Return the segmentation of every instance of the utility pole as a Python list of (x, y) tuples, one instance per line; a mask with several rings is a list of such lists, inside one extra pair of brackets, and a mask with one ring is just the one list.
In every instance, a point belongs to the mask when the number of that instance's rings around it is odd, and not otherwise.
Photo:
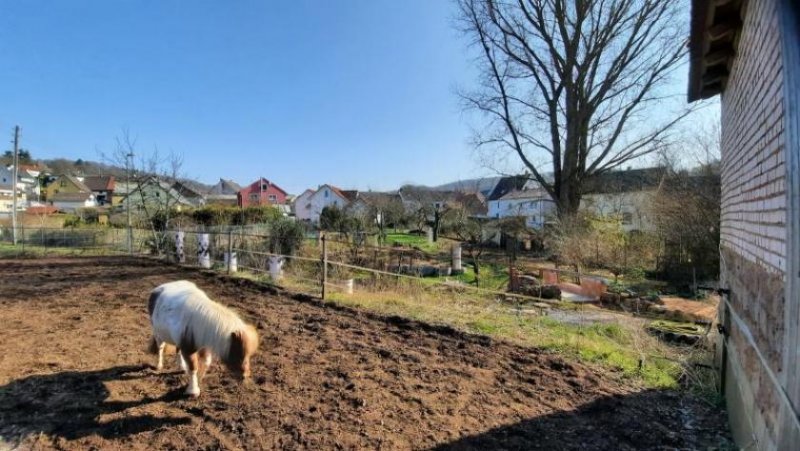
[(128, 251), (129, 255), (133, 255), (133, 237), (131, 224), (131, 220), (130, 177), (130, 167), (129, 160), (132, 160), (133, 156), (134, 156), (132, 152), (125, 154), (126, 178), (126, 191), (127, 191), (125, 199), (126, 203), (127, 219)]
[(18, 172), (19, 134), (20, 126), (15, 126), (14, 132), (13, 167), (12, 194), (13, 198), (12, 227), (13, 245), (16, 246), (18, 241), (17, 230), (18, 186)]

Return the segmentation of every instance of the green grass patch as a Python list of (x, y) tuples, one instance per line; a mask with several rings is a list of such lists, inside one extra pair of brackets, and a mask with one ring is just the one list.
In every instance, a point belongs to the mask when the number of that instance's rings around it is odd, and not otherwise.
[(432, 243), (428, 242), (427, 237), (423, 235), (414, 235), (406, 233), (388, 233), (386, 236), (386, 243), (391, 246), (398, 245), (408, 247), (416, 247), (423, 251), (431, 253), (439, 250), (439, 247), (437, 243)]
[[(507, 266), (492, 264), (482, 264), (480, 267), (480, 273), (478, 278), (479, 282), (478, 287), (483, 288), (497, 290), (505, 290), (508, 286), (509, 278)], [(473, 265), (469, 264), (465, 265), (463, 274), (451, 277), (451, 279), (457, 280), (469, 285), (475, 285), (476, 277)]]
[(387, 315), (398, 315), (431, 323), (446, 324), (462, 330), (556, 352), (572, 359), (600, 366), (623, 378), (650, 388), (675, 388), (681, 371), (679, 357), (674, 349), (646, 333), (638, 323), (600, 323), (588, 326), (581, 326), (562, 322), (549, 316), (519, 315), (508, 305), (501, 303), (490, 297), (481, 298), (456, 290), (452, 292), (443, 291), (433, 292), (430, 286), (418, 286), (412, 289), (384, 290), (373, 292), (357, 291), (351, 296), (337, 291), (330, 294), (329, 299), (340, 304), (363, 308)]

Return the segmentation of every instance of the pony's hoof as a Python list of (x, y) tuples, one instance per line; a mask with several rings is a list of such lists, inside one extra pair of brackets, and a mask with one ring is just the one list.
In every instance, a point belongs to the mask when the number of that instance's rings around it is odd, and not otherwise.
[(200, 391), (194, 391), (190, 389), (187, 389), (185, 392), (186, 395), (190, 397), (195, 398), (199, 397), (200, 393)]

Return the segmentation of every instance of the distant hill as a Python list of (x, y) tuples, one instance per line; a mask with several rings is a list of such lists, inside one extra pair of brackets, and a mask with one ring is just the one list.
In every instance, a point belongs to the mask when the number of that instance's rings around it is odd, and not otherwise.
[(121, 168), (116, 166), (98, 162), (84, 160), (80, 159), (76, 160), (71, 160), (60, 158), (56, 159), (51, 159), (39, 160), (39, 163), (44, 165), (53, 175), (69, 174), (74, 175), (112, 175), (118, 178), (124, 178), (126, 174), (125, 168)]
[[(52, 159), (38, 160), (39, 164), (44, 165), (51, 174), (56, 175), (68, 174), (80, 176), (93, 175), (110, 175), (115, 177), (119, 180), (124, 180), (127, 174), (125, 168), (100, 162), (91, 161), (79, 159), (77, 160), (60, 159)], [(196, 191), (206, 193), (212, 186), (187, 178), (178, 179), (185, 185)]]

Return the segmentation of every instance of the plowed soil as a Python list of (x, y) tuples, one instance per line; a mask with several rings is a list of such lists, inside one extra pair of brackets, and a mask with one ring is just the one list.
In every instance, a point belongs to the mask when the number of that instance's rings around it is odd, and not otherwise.
[[(27, 449), (480, 449), (707, 449), (725, 442), (724, 414), (677, 392), (638, 389), (619, 377), (546, 353), (399, 318), (386, 318), (275, 292), (243, 280), (163, 264), (152, 260), (116, 257), (0, 261), (0, 446)], [(171, 358), (166, 372), (158, 373), (153, 369), (154, 357), (146, 353), (150, 330), (146, 307), (147, 294), (156, 284), (179, 279), (192, 279), (213, 298), (234, 308), (257, 327), (261, 336), (260, 350), (253, 363), (254, 381), (248, 385), (238, 384), (215, 364), (202, 384), (203, 392), (197, 400), (182, 396), (185, 380)]]

